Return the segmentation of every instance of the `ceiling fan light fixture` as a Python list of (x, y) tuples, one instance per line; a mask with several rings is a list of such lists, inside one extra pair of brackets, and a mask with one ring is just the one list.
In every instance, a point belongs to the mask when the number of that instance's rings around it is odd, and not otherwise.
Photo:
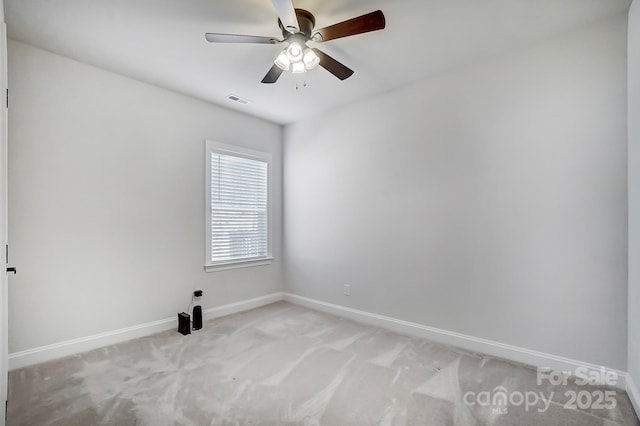
[(296, 40), (290, 42), (289, 46), (282, 50), (274, 62), (277, 67), (284, 71), (290, 71), (294, 74), (304, 73), (317, 67), (320, 63), (320, 59), (313, 49), (307, 47), (305, 43)]
[(307, 71), (311, 70), (315, 68), (319, 65), (320, 61), (320, 59), (316, 53), (310, 48), (307, 47), (304, 51), (303, 57), (303, 61), (305, 68)]
[(284, 71), (289, 71), (291, 62), (290, 61), (286, 53), (286, 50), (283, 50), (277, 57), (274, 62), (276, 66)]

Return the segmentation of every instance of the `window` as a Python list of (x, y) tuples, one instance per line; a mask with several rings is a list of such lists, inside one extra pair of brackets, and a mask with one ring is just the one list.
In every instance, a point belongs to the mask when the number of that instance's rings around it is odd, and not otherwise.
[(247, 266), (254, 266), (271, 263), (269, 195), (271, 158), (270, 154), (233, 146), (207, 141), (206, 146), (207, 169), (206, 180), (206, 212), (207, 244), (205, 270), (212, 271)]

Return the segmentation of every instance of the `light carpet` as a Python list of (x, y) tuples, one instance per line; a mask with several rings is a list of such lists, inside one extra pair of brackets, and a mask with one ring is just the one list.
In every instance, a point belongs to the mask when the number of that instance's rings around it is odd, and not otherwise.
[[(640, 425), (625, 392), (568, 383), (564, 386), (537, 385), (535, 369), (491, 357), (465, 351), (369, 326), (283, 302), (206, 322), (202, 331), (188, 336), (170, 331), (10, 372), (8, 425), (150, 425), (430, 425), (565, 425), (588, 426)], [(586, 403), (586, 393), (596, 400), (607, 390), (615, 394), (605, 409)], [(583, 392), (582, 409), (571, 407), (572, 392)]]

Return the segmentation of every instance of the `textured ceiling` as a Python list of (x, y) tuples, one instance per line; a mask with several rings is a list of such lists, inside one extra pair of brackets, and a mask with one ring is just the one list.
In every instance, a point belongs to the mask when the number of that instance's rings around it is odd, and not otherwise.
[[(232, 108), (281, 124), (289, 123), (355, 100), (403, 86), (481, 57), (520, 47), (544, 38), (627, 11), (631, 0), (403, 0), (393, 1), (371, 0), (294, 0), (295, 7), (306, 9), (315, 14), (318, 28), (379, 9), (386, 13), (387, 29), (319, 44), (312, 43), (354, 70), (356, 74), (343, 82), (320, 68), (299, 76), (285, 73), (274, 86), (259, 83), (283, 45), (212, 44), (205, 41), (204, 32), (233, 33), (281, 37), (271, 0), (4, 0), (9, 37), (62, 55), (213, 103)], [(234, 103), (226, 99), (231, 93), (251, 101), (247, 106)]]

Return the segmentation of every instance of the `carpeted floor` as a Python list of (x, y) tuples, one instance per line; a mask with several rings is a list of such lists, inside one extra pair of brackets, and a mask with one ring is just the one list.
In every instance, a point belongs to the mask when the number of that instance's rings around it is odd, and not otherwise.
[[(640, 425), (626, 394), (619, 390), (607, 403), (613, 409), (590, 407), (608, 390), (572, 384), (554, 387), (546, 382), (536, 385), (536, 370), (486, 356), (479, 355), (357, 323), (283, 302), (206, 322), (203, 331), (186, 337), (171, 331), (10, 372), (8, 425), (146, 425), (153, 426), (176, 425), (483, 425)], [(585, 409), (572, 409), (572, 392), (585, 394), (580, 399), (582, 406), (594, 398)]]

